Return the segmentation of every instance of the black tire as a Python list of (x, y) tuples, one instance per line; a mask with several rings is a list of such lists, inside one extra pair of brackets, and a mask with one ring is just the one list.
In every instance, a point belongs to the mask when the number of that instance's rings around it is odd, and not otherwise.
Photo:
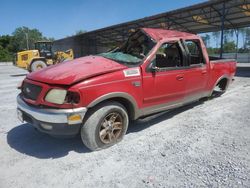
[(128, 126), (129, 120), (127, 112), (124, 106), (117, 102), (107, 102), (98, 106), (90, 111), (86, 118), (87, 118), (83, 125), (81, 129), (81, 138), (84, 144), (92, 151), (97, 150), (103, 149), (111, 146), (121, 141), (123, 137), (126, 133)]
[(216, 85), (213, 90), (210, 96), (209, 97), (210, 99), (217, 98), (224, 94), (226, 92), (227, 88), (228, 87), (223, 88), (219, 85)]
[(46, 67), (47, 67), (47, 65), (44, 61), (40, 60), (36, 60), (32, 62), (30, 66), (30, 71), (33, 72), (40, 70)]

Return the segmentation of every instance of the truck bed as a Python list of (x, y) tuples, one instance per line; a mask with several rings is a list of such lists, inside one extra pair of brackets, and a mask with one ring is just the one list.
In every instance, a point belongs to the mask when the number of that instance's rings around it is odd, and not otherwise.
[(234, 59), (229, 59), (212, 56), (209, 56), (209, 61), (212, 63), (224, 63), (233, 62), (231, 61), (236, 62), (236, 60)]

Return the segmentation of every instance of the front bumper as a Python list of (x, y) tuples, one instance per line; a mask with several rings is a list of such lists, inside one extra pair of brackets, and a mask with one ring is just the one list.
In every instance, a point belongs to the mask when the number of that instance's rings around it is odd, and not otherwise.
[(39, 131), (47, 133), (52, 135), (65, 136), (72, 136), (77, 134), (78, 133), (82, 123), (82, 121), (87, 110), (88, 109), (84, 107), (72, 109), (43, 109), (34, 107), (29, 105), (18, 95), (17, 98), (17, 108), (18, 116), (21, 121), (25, 121), (31, 124), (39, 130)]

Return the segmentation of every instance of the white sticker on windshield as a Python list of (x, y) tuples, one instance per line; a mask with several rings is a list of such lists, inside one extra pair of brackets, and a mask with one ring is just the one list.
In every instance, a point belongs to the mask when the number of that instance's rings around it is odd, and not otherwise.
[(123, 71), (125, 76), (125, 77), (140, 76), (140, 72), (139, 68), (130, 68), (132, 69), (127, 69)]

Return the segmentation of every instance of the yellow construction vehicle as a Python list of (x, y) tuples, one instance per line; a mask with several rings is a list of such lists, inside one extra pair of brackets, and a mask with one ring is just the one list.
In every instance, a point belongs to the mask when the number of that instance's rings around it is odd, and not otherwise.
[(35, 49), (33, 50), (28, 50), (22, 51), (17, 53), (15, 63), (15, 65), (21, 68), (24, 68), (31, 72), (44, 68), (50, 65), (59, 63), (64, 61), (71, 60), (74, 58), (73, 50), (71, 49), (68, 50), (64, 52), (62, 51), (52, 52), (52, 42), (48, 41), (39, 41), (35, 43)]

